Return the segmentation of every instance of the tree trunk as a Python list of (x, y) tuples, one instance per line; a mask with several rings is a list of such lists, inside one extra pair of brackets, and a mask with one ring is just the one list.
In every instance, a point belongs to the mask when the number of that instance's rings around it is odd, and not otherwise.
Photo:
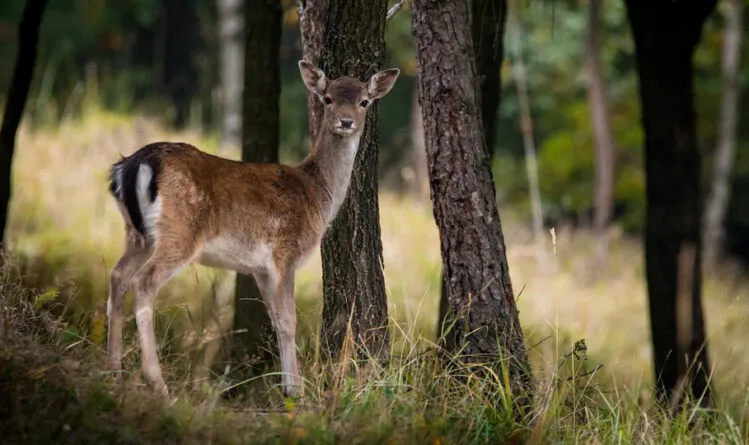
[[(253, 0), (245, 3), (245, 20), (246, 26), (242, 140), (242, 159), (247, 162), (264, 163), (275, 163), (279, 161), (279, 113), (280, 79), (279, 56), (282, 22), (282, 10), (279, 0)], [(276, 351), (277, 343), (266, 308), (254, 279), (250, 276), (237, 274), (234, 323), (234, 330), (246, 330), (246, 332), (237, 334), (239, 348), (234, 348), (235, 359), (241, 359), (246, 355), (259, 357), (261, 365), (268, 363), (271, 353)]]
[[(300, 20), (300, 31), (302, 43), (302, 49), (303, 59), (319, 67), (323, 43), (325, 24), (325, 13), (327, 6), (327, 0), (299, 0)], [(319, 99), (309, 90), (305, 89), (307, 102), (308, 116), (308, 132), (310, 141), (315, 141), (319, 128), (323, 113), (323, 107)]]
[(410, 155), (413, 172), (411, 187), (411, 192), (417, 199), (421, 200), (428, 196), (428, 173), (425, 148), (424, 143), (424, 133), (423, 122), (421, 114), (421, 108), (418, 102), (418, 88), (415, 84), (411, 104), (411, 115), (410, 130), (411, 134), (410, 143)]
[(536, 248), (537, 267), (542, 273), (546, 273), (548, 269), (548, 261), (544, 244), (543, 219), (535, 144), (534, 139), (530, 104), (527, 86), (527, 77), (523, 58), (520, 26), (513, 9), (510, 18), (516, 45), (513, 63), (513, 69), (514, 81), (517, 91), (520, 119), (520, 127), (523, 138), (523, 143), (525, 155), (526, 172), (528, 181), (533, 227), (533, 237)]
[(599, 270), (605, 267), (608, 255), (607, 230), (613, 211), (613, 201), (615, 150), (613, 137), (610, 126), (605, 81), (602, 70), (597, 39), (598, 35), (599, 10), (603, 0), (590, 0), (588, 4), (588, 30), (585, 41), (585, 67), (588, 83), (588, 97), (591, 122), (595, 144), (596, 161), (595, 165), (596, 177), (594, 228), (597, 237), (596, 266)]
[[(497, 115), (501, 97), (501, 66), (504, 59), (504, 36), (507, 17), (507, 0), (474, 0), (472, 11), (473, 20), (471, 24), (477, 76), (482, 79), (480, 83), (480, 95), (482, 128), (490, 166), (492, 166), (495, 152)], [(442, 271), (441, 288), (437, 337), (441, 336), (443, 323), (449, 307), (447, 296), (444, 271)]]
[(12, 187), (11, 175), (16, 136), (23, 114), (35, 68), (37, 53), (37, 45), (40, 26), (47, 0), (27, 0), (23, 12), (18, 32), (19, 45), (13, 75), (6, 98), (4, 115), (0, 132), (0, 213), (0, 243), (4, 242), (4, 236), (7, 224)]
[(504, 35), (507, 16), (507, 0), (474, 0), (472, 30), (476, 61), (477, 76), (484, 79), (480, 82), (481, 97), (480, 95), (483, 130), (486, 146), (489, 156), (490, 165), (495, 153), (497, 113), (501, 98), (501, 67), (504, 56)]
[(710, 397), (708, 379), (710, 373), (701, 302), (701, 211), (702, 203), (700, 186), (701, 158), (697, 143), (693, 85), (693, 52), (700, 38), (703, 23), (715, 7), (715, 0), (686, 2), (627, 0), (627, 10), (635, 44), (645, 142), (646, 194), (645, 253), (656, 383), (659, 400), (678, 406), (689, 394), (707, 404)]
[(164, 0), (164, 56), (163, 73), (165, 92), (170, 99), (175, 111), (174, 126), (179, 129), (184, 127), (188, 122), (191, 100), (197, 89), (197, 72), (194, 55), (197, 47), (199, 26), (194, 2), (187, 0)]
[[(419, 74), (418, 78), (435, 220), (439, 229), (450, 316), (458, 317), (447, 336), (446, 345), (454, 352), (460, 351), (460, 358), (478, 374), (486, 372), (487, 366), (480, 369), (469, 364), (488, 360), (495, 373), (504, 379), (503, 369), (508, 369), (514, 401), (524, 408), (531, 399), (532, 384), (523, 337), (509, 274), (504, 241), (495, 198), (494, 186), (482, 131), (479, 88), (474, 59), (467, 4), (459, 0), (440, 1), (414, 0), (412, 4), (412, 25)], [(503, 364), (498, 360), (500, 356), (510, 360)]]
[[(324, 353), (336, 358), (344, 348), (348, 330), (360, 357), (385, 358), (389, 353), (389, 337), (387, 329), (387, 302), (384, 283), (382, 249), (378, 202), (378, 111), (376, 102), (369, 111), (355, 162), (348, 195), (322, 242), (323, 276), (323, 322), (321, 332), (321, 341)], [(364, 81), (381, 69), (385, 56), (384, 30), (387, 7), (387, 0), (328, 0), (323, 46), (320, 67), (331, 78), (349, 74)]]
[(221, 65), (220, 70), (222, 99), (221, 146), (227, 148), (240, 146), (242, 127), (242, 94), (244, 70), (244, 43), (243, 34), (245, 30), (244, 24), (243, 9), (244, 2), (240, 0), (218, 0), (217, 4), (219, 15), (219, 34)]
[(725, 235), (724, 222), (730, 198), (730, 180), (732, 175), (736, 140), (736, 127), (738, 120), (738, 103), (740, 95), (739, 76), (742, 37), (743, 33), (743, 8), (741, 0), (728, 0), (724, 15), (725, 23), (722, 57), (723, 94), (721, 111), (719, 140), (715, 155), (711, 192), (707, 201), (707, 207), (705, 217), (705, 265), (712, 266), (723, 249)]

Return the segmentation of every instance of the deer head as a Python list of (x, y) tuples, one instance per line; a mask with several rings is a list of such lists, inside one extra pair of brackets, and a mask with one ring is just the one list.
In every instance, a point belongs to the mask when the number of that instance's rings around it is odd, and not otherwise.
[(342, 76), (333, 80), (329, 80), (324, 72), (309, 62), (301, 60), (299, 66), (304, 84), (324, 105), (324, 114), (321, 124), (322, 128), (334, 134), (344, 137), (349, 137), (360, 134), (364, 126), (367, 111), (374, 101), (385, 96), (392, 88), (399, 74), (399, 69), (389, 69), (376, 73), (364, 84), (354, 77)]

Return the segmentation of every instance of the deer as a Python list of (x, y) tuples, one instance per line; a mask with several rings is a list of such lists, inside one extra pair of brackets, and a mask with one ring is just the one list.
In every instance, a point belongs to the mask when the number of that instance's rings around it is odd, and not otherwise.
[(195, 263), (254, 276), (278, 340), (283, 392), (289, 396), (300, 396), (303, 388), (297, 357), (294, 288), (295, 273), (309, 258), (332, 222), (347, 195), (355, 159), (368, 112), (374, 102), (390, 92), (400, 72), (396, 67), (378, 72), (364, 82), (346, 74), (330, 81), (323, 71), (308, 61), (300, 60), (298, 65), (304, 85), (325, 106), (320, 128), (308, 154), (298, 165), (246, 163), (211, 155), (187, 143), (153, 142), (111, 165), (109, 190), (125, 223), (125, 251), (110, 273), (110, 285), (106, 311), (108, 320), (107, 365), (116, 374), (121, 373), (124, 296), (131, 290), (141, 352), (142, 374), (147, 385), (164, 396), (169, 396), (159, 361), (153, 321), (154, 302), (160, 288), (186, 266)]

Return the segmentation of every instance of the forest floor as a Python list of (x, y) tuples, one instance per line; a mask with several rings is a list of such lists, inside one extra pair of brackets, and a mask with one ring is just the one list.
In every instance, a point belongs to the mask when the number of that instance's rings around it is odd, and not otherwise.
[[(126, 322), (125, 377), (115, 381), (103, 366), (106, 320), (103, 311), (109, 273), (123, 247), (122, 222), (107, 192), (108, 167), (122, 155), (155, 140), (182, 140), (216, 153), (216, 141), (189, 132), (169, 133), (147, 119), (97, 113), (96, 118), (65, 122), (58, 128), (21, 129), (14, 169), (15, 187), (9, 233), (13, 248), (0, 285), (0, 390), (0, 442), (5, 443), (499, 443), (618, 443), (749, 442), (749, 280), (729, 265), (706, 280), (704, 301), (716, 399), (714, 408), (687, 410), (670, 417), (653, 406), (648, 310), (642, 271), (642, 253), (639, 243), (611, 230), (609, 262), (599, 276), (593, 273), (595, 240), (587, 233), (559, 227), (545, 239), (547, 270), (539, 270), (528, 227), (508, 209), (500, 208), (513, 283), (537, 387), (534, 412), (516, 421), (508, 410), (489, 404), (498, 397), (490, 381), (462, 380), (437, 366), (434, 351), (440, 276), (439, 240), (429, 204), (382, 191), (380, 211), (393, 346), (391, 364), (376, 372), (361, 363), (346, 375), (338, 364), (321, 366), (316, 352), (321, 310), (321, 268), (319, 253), (299, 272), (295, 287), (299, 318), (298, 342), (306, 384), (306, 398), (295, 403), (280, 396), (276, 374), (250, 382), (235, 381), (214, 368), (210, 383), (198, 379), (206, 350), (217, 344), (230, 322), (233, 274), (197, 266), (186, 269), (163, 289), (158, 302), (157, 334), (170, 391), (177, 400), (168, 405), (153, 397), (140, 379), (138, 350), (132, 312)], [(235, 159), (239, 153), (218, 153)]]

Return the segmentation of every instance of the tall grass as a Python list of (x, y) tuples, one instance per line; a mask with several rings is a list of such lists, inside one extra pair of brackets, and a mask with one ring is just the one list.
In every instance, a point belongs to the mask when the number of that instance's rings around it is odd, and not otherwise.
[[(434, 352), (440, 276), (439, 241), (429, 204), (381, 191), (381, 217), (393, 360), (382, 370), (369, 363), (350, 363), (355, 371), (343, 374), (341, 364), (321, 364), (316, 351), (321, 311), (321, 265), (318, 253), (297, 275), (296, 294), (300, 329), (297, 335), (308, 397), (294, 405), (281, 397), (273, 374), (252, 382), (236, 381), (215, 370), (209, 382), (198, 380), (205, 358), (202, 351), (230, 334), (233, 274), (197, 266), (185, 270), (162, 290), (159, 297), (158, 338), (170, 388), (181, 397), (174, 406), (161, 406), (140, 384), (137, 341), (132, 316), (126, 326), (125, 366), (129, 373), (122, 383), (113, 382), (102, 369), (104, 322), (102, 307), (107, 294), (108, 273), (123, 247), (122, 221), (107, 194), (106, 173), (111, 163), (149, 141), (184, 140), (216, 154), (215, 143), (195, 133), (170, 133), (146, 116), (130, 118), (95, 111), (65, 122), (59, 129), (21, 130), (14, 172), (15, 190), (9, 234), (14, 268), (6, 270), (0, 293), (6, 308), (0, 377), (12, 394), (17, 438), (73, 442), (110, 439), (115, 442), (185, 441), (192, 443), (302, 442), (391, 443), (577, 442), (581, 443), (624, 442), (651, 443), (698, 441), (745, 444), (749, 438), (749, 347), (744, 340), (749, 332), (749, 283), (735, 271), (706, 279), (705, 308), (717, 399), (715, 410), (688, 410), (673, 418), (655, 409), (651, 399), (652, 372), (646, 300), (640, 246), (612, 230), (610, 261), (605, 278), (593, 278), (589, 271), (595, 241), (587, 234), (556, 227), (554, 245), (546, 239), (554, 269), (543, 276), (536, 269), (529, 231), (510, 209), (501, 207), (511, 273), (538, 391), (533, 411), (520, 420), (505, 408), (510, 401), (495, 381), (463, 377), (461, 367), (442, 367)], [(55, 414), (50, 405), (67, 405), (70, 410)], [(242, 398), (227, 398), (243, 388)]]

